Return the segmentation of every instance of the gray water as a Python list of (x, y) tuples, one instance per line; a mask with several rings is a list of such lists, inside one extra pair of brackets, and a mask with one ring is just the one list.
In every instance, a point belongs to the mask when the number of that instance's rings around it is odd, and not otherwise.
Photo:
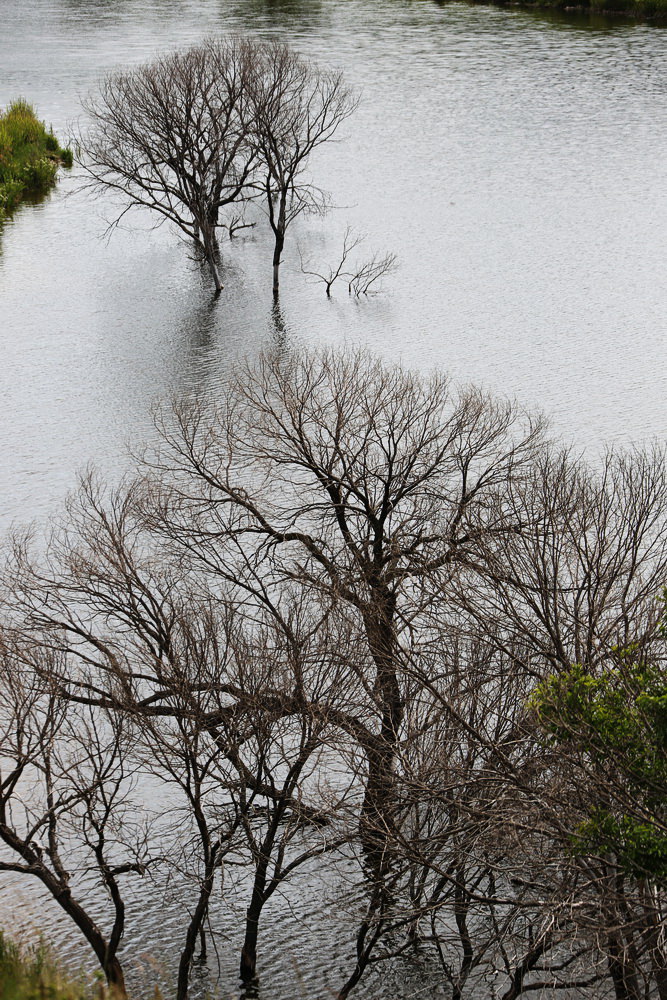
[[(79, 470), (91, 460), (113, 475), (125, 464), (125, 441), (150, 434), (148, 414), (153, 402), (195, 386), (219, 392), (231, 357), (254, 353), (278, 336), (311, 344), (360, 344), (423, 370), (439, 364), (460, 381), (475, 381), (549, 413), (555, 432), (583, 448), (665, 435), (667, 200), (667, 31), (648, 26), (618, 25), (423, 0), (2, 0), (0, 31), (0, 104), (24, 94), (61, 136), (80, 114), (79, 100), (105, 71), (228, 29), (283, 37), (320, 62), (341, 66), (363, 100), (341, 131), (339, 143), (323, 148), (311, 166), (336, 207), (326, 219), (306, 219), (290, 233), (281, 306), (285, 332), (276, 329), (271, 313), (268, 233), (263, 225), (227, 252), (226, 291), (213, 303), (208, 282), (174, 234), (139, 217), (104, 239), (115, 206), (83, 195), (75, 177), (65, 176), (46, 203), (21, 209), (0, 235), (0, 466), (0, 527), (56, 510)], [(317, 265), (334, 259), (347, 222), (368, 234), (368, 247), (397, 252), (401, 267), (374, 299), (351, 301), (342, 287), (331, 302), (300, 273), (297, 245)]]
[[(92, 461), (114, 479), (128, 464), (126, 446), (151, 436), (150, 406), (191, 389), (222, 393), (230, 361), (277, 342), (362, 346), (423, 370), (436, 366), (549, 413), (555, 433), (582, 450), (665, 437), (667, 290), (667, 32), (652, 26), (411, 0), (0, 0), (0, 106), (21, 94), (63, 138), (80, 114), (79, 100), (104, 72), (229, 29), (284, 38), (318, 62), (340, 66), (361, 96), (359, 111), (341, 128), (340, 141), (321, 149), (312, 164), (315, 181), (330, 192), (333, 208), (328, 217), (304, 219), (289, 233), (279, 316), (271, 310), (270, 241), (265, 225), (225, 248), (225, 292), (214, 302), (208, 280), (173, 233), (138, 215), (105, 238), (114, 205), (85, 195), (76, 176), (64, 174), (56, 190), (43, 204), (23, 207), (0, 233), (0, 528), (56, 511), (79, 471)], [(315, 973), (346, 966), (349, 954), (321, 912), (308, 916), (316, 890), (305, 878), (272, 916), (264, 948), (274, 996), (297, 997), (293, 969), (305, 955), (318, 954)], [(367, 234), (368, 248), (397, 252), (401, 266), (378, 296), (355, 301), (340, 287), (331, 301), (300, 272), (298, 248), (316, 267), (334, 260), (347, 223)], [(0, 922), (28, 928), (46, 921), (55, 940), (77, 953), (68, 925), (16, 881), (1, 888)], [(176, 937), (177, 915), (166, 916), (158, 899), (137, 924), (135, 952), (161, 962)], [(419, 995), (419, 974), (404, 970), (401, 989), (388, 977), (384, 995)], [(377, 982), (364, 995), (380, 996)]]

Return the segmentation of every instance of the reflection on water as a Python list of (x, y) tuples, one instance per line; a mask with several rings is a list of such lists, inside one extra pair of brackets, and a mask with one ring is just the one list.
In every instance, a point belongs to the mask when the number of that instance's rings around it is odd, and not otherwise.
[[(336, 207), (327, 219), (300, 219), (289, 236), (279, 308), (271, 297), (271, 241), (265, 221), (222, 245), (225, 291), (214, 301), (207, 276), (176, 236), (138, 216), (107, 240), (101, 238), (113, 208), (78, 192), (76, 176), (66, 175), (46, 202), (22, 209), (4, 226), (0, 256), (0, 462), (3, 472), (0, 525), (48, 515), (73, 485), (76, 471), (92, 461), (114, 478), (128, 465), (126, 445), (151, 438), (151, 404), (186, 392), (220, 394), (233, 359), (271, 346), (360, 344), (416, 367), (444, 366), (460, 381), (476, 381), (552, 413), (555, 430), (583, 447), (666, 434), (664, 405), (667, 229), (667, 35), (658, 29), (557, 12), (528, 12), (414, 0), (4, 0), (0, 53), (0, 105), (23, 94), (59, 135), (79, 113), (79, 100), (104, 72), (227, 30), (289, 38), (307, 56), (342, 68), (363, 99), (341, 134), (342, 141), (322, 148), (312, 167)], [(266, 954), (281, 970), (270, 996), (288, 995), (297, 959), (346, 968), (349, 942), (332, 941), (327, 920), (308, 920), (320, 887), (299, 883), (272, 916)], [(299, 272), (298, 244), (316, 266), (335, 257), (348, 222), (368, 235), (368, 244), (398, 253), (400, 266), (383, 295), (357, 301), (338, 288), (330, 301)], [(142, 909), (144, 922), (130, 946), (166, 963), (180, 924), (156, 902)], [(398, 997), (424, 988), (422, 972), (407, 970), (366, 995)], [(43, 909), (20, 902), (23, 922), (54, 919), (55, 935), (76, 953), (69, 928), (53, 909)], [(291, 942), (310, 935), (310, 950), (295, 956)], [(154, 956), (155, 926), (161, 929), (165, 954)], [(233, 962), (224, 983), (234, 982)]]

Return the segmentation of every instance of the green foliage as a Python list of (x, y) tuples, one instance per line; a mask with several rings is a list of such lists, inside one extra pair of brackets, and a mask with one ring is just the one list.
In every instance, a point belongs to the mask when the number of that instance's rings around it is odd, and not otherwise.
[(53, 132), (47, 130), (44, 124), (37, 119), (31, 106), (22, 100), (16, 100), (0, 116), (0, 219), (14, 209), (25, 196), (38, 196), (46, 193), (55, 182), (59, 164), (72, 166), (72, 152), (68, 149), (61, 149)]
[(40, 946), (28, 952), (23, 952), (0, 932), (0, 1000), (85, 1000), (86, 992), (82, 984), (76, 984), (67, 980), (60, 974), (47, 949)]
[(667, 671), (662, 663), (642, 661), (635, 646), (614, 651), (613, 661), (604, 673), (594, 676), (578, 663), (567, 672), (549, 678), (538, 687), (532, 700), (541, 728), (550, 741), (566, 750), (575, 766), (573, 772), (580, 776), (582, 798), (589, 803), (589, 815), (573, 832), (572, 843), (577, 852), (592, 851), (614, 855), (618, 864), (631, 876), (667, 885)]

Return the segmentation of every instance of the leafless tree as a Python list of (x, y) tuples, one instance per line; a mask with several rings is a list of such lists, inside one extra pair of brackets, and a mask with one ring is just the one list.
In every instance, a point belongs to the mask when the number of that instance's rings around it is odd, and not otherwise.
[[(118, 954), (125, 927), (124, 877), (131, 873), (143, 875), (153, 862), (146, 834), (138, 820), (132, 794), (134, 768), (131, 746), (123, 719), (72, 705), (57, 683), (61, 668), (54, 653), (37, 645), (29, 650), (17, 648), (8, 637), (0, 645), (2, 689), (0, 719), (2, 746), (0, 761), (0, 839), (13, 854), (15, 860), (0, 860), (0, 871), (13, 871), (38, 880), (79, 929), (94, 952), (110, 986), (121, 996), (125, 995), (124, 973)], [(99, 926), (95, 913), (100, 903), (90, 897), (91, 879), (110, 903), (109, 930)]]
[(103, 80), (97, 92), (83, 103), (91, 125), (81, 140), (83, 166), (96, 186), (114, 191), (131, 207), (144, 206), (172, 224), (204, 254), (218, 292), (222, 288), (217, 257), (216, 229), (221, 208), (242, 198), (256, 162), (256, 144), (251, 140), (248, 113), (249, 78), (254, 71), (252, 46), (238, 39), (209, 41), (182, 52), (171, 53), (136, 69), (114, 73)]
[[(353, 111), (357, 103), (339, 74), (317, 68), (280, 43), (257, 43), (234, 38), (227, 40), (210, 40), (184, 51), (169, 54), (138, 68), (109, 75), (83, 104), (91, 125), (81, 140), (82, 164), (96, 187), (117, 192), (128, 205), (119, 218), (131, 207), (146, 207), (168, 221), (201, 251), (209, 266), (218, 293), (221, 289), (216, 232), (223, 207), (263, 193), (275, 240), (273, 280), (274, 293), (278, 293), (279, 267), (288, 226), (303, 211), (323, 208), (321, 193), (302, 176), (313, 150), (332, 137), (340, 125)], [(240, 226), (240, 217), (234, 215), (227, 225), (231, 236)]]
[(263, 176), (262, 184), (269, 221), (274, 235), (273, 270), (273, 297), (279, 294), (279, 270), (288, 227), (302, 212), (323, 210), (322, 193), (303, 176), (311, 154), (319, 146), (332, 138), (340, 126), (355, 110), (358, 101), (345, 84), (341, 73), (321, 69), (301, 57), (280, 41), (264, 44), (256, 53), (256, 73), (253, 77), (252, 99), (255, 117), (255, 133)]
[(418, 621), (431, 604), (422, 582), (450, 577), (480, 532), (514, 531), (515, 522), (487, 513), (487, 499), (531, 457), (539, 437), (539, 425), (523, 419), (509, 404), (495, 402), (473, 389), (456, 393), (440, 375), (424, 380), (361, 355), (323, 354), (301, 357), (264, 358), (256, 369), (244, 371), (229, 392), (227, 404), (212, 414), (182, 409), (175, 429), (164, 429), (167, 447), (158, 461), (166, 471), (160, 493), (152, 486), (146, 497), (146, 510), (160, 532), (190, 560), (257, 601), (278, 593), (288, 580), (343, 607), (361, 639), (360, 676), (368, 722), (339, 713), (339, 721), (363, 748), (369, 766), (364, 812), (374, 863), (382, 867), (383, 845), (371, 846), (391, 810), (392, 771), (405, 711), (402, 670), (409, 645), (419, 641)]
[(336, 264), (328, 267), (326, 272), (322, 273), (310, 269), (313, 265), (304, 261), (301, 255), (301, 271), (305, 274), (316, 278), (324, 283), (327, 297), (331, 297), (331, 290), (335, 282), (342, 276), (349, 277), (348, 272), (344, 269), (349, 256), (360, 244), (363, 240), (363, 236), (354, 233), (348, 225), (343, 236), (343, 242), (340, 257)]

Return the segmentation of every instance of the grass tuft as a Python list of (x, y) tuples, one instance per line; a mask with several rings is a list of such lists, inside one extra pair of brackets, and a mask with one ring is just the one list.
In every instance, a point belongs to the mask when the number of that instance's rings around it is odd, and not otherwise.
[(68, 980), (58, 969), (48, 950), (43, 944), (25, 951), (9, 940), (0, 931), (0, 1000), (89, 1000), (89, 996), (83, 984)]

